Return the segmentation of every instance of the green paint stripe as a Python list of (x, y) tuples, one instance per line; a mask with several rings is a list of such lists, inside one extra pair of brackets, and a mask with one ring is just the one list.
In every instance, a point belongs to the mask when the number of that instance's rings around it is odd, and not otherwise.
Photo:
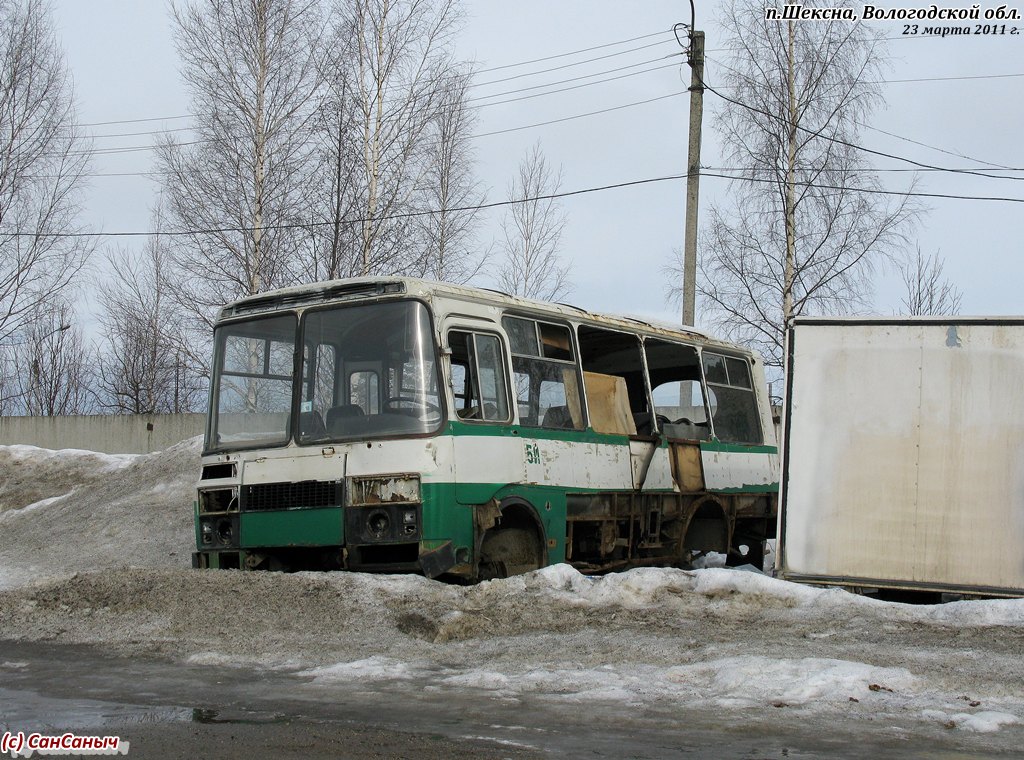
[(761, 493), (778, 493), (778, 483), (769, 484), (745, 485), (740, 487), (730, 488), (707, 489), (709, 493), (732, 494)]
[[(477, 504), (488, 500), (500, 491), (502, 497), (510, 495), (519, 490), (526, 489), (539, 492), (544, 491), (556, 494), (636, 494), (636, 490), (629, 488), (610, 488), (536, 484), (532, 483), (469, 483), (461, 482), (456, 483), (422, 483), (424, 499), (431, 498), (425, 495), (430, 494), (437, 498), (444, 498), (447, 494), (445, 489), (458, 488), (461, 504)], [(736, 494), (753, 493), (777, 493), (778, 483), (746, 485), (728, 488), (706, 489), (706, 493)], [(671, 489), (645, 489), (642, 494), (653, 494), (669, 495), (679, 493)]]
[[(526, 427), (518, 425), (475, 423), (450, 421), (444, 434), (460, 437), (505, 437), (616, 445), (628, 445), (631, 437), (624, 435), (598, 433), (589, 428), (582, 430), (566, 430)], [(698, 442), (703, 451), (715, 452), (761, 454), (778, 454), (778, 446), (730, 443), (714, 440)], [(669, 444), (666, 439), (662, 438), (658, 440), (659, 447), (667, 448)]]
[(507, 437), (523, 439), (533, 439), (563, 441), (582, 443), (593, 443), (619, 445), (629, 445), (629, 436), (623, 435), (596, 433), (590, 428), (583, 430), (567, 430), (526, 427), (519, 425), (455, 422), (448, 422), (447, 434), (458, 437)]
[(717, 440), (700, 442), (701, 451), (716, 452), (760, 454), (778, 454), (778, 448), (775, 446), (726, 443)]

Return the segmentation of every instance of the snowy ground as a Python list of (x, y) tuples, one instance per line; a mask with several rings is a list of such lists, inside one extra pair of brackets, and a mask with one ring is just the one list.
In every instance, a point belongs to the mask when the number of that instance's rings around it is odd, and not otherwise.
[[(946, 742), (952, 751), (983, 754), (1015, 750), (1024, 737), (1024, 600), (968, 601), (932, 606), (907, 606), (788, 583), (753, 572), (712, 568), (690, 571), (645, 568), (595, 579), (562, 565), (517, 578), (460, 588), (415, 577), (340, 573), (291, 575), (191, 570), (188, 566), (192, 540), (192, 491), (198, 460), (197, 440), (154, 455), (116, 458), (84, 452), (51, 452), (25, 447), (0, 447), (0, 639), (98, 645), (111, 652), (189, 663), (254, 667), (293, 675), (310, 689), (394, 689), (410, 686), (440, 696), (473, 694), (505, 704), (528, 700), (560, 710), (596, 709), (598, 715), (662, 716), (695, 711), (725, 725), (737, 721), (841, 730), (846, 733)], [(0, 679), (18, 663), (0, 662)]]

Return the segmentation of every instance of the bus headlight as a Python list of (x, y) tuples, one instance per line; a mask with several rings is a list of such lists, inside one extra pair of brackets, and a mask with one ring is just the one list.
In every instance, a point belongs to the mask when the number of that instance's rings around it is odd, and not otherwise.
[(346, 543), (350, 546), (384, 543), (410, 543), (419, 541), (421, 529), (421, 504), (379, 504), (363, 506), (350, 506), (345, 509), (345, 530)]
[(233, 548), (237, 546), (240, 533), (238, 514), (223, 516), (200, 516), (198, 541), (201, 549), (220, 548)]
[(367, 519), (367, 531), (374, 537), (379, 539), (387, 536), (391, 524), (391, 520), (386, 512), (382, 510), (378, 510), (370, 513)]
[(232, 524), (230, 520), (226, 519), (223, 519), (217, 522), (217, 536), (221, 544), (226, 545), (230, 545), (232, 540), (233, 534)]

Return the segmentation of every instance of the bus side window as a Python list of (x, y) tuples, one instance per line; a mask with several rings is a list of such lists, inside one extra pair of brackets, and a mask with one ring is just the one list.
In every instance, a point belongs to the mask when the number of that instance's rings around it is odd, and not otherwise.
[(501, 321), (510, 340), (512, 353), (514, 388), (521, 424), (525, 426), (579, 430), (585, 428), (578, 368), (573, 350), (572, 335), (568, 326), (506, 315)]
[(709, 394), (714, 394), (715, 404), (712, 410), (712, 419), (716, 437), (725, 442), (756, 444), (763, 442), (756, 397), (754, 392), (748, 363), (743, 359), (726, 356), (705, 351), (703, 355), (704, 372)]
[(649, 338), (644, 343), (653, 401), (659, 429), (668, 437), (687, 440), (708, 440), (711, 436), (701, 384), (701, 368), (697, 349), (693, 346)]
[(591, 426), (597, 432), (636, 435), (651, 435), (655, 417), (651, 414), (644, 374), (641, 342), (638, 335), (580, 325), (578, 335)]
[(495, 334), (451, 330), (448, 334), (448, 341), (451, 352), (452, 382), (452, 393), (457, 417), (464, 420), (506, 422), (511, 420), (504, 354), (500, 340)]

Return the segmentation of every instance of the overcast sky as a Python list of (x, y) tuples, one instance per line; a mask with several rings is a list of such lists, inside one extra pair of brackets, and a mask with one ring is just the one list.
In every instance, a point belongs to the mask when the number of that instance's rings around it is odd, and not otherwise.
[[(459, 50), (482, 68), (473, 96), (481, 107), (476, 140), (478, 171), (492, 201), (501, 199), (522, 155), (538, 139), (551, 163), (562, 166), (565, 191), (685, 172), (689, 71), (670, 32), (673, 23), (689, 20), (689, 6), (680, 2), (603, 0), (469, 2)], [(189, 102), (178, 76), (167, 7), (161, 0), (55, 0), (56, 23), (75, 82), (80, 118), (97, 138), (93, 171), (100, 174), (143, 172), (151, 168), (150, 135), (129, 133), (189, 127)], [(888, 108), (875, 113), (872, 126), (918, 142), (1007, 167), (1024, 168), (1020, 137), (1024, 117), (1024, 30), (1019, 35), (928, 38), (902, 36), (904, 21), (883, 22), (893, 62), (886, 80), (986, 77), (955, 81), (893, 82), (882, 85)], [(571, 263), (574, 291), (568, 300), (588, 309), (676, 318), (664, 300), (663, 266), (682, 243), (685, 181), (591, 193), (562, 201), (569, 217), (561, 253)], [(925, 253), (939, 251), (946, 260), (946, 274), (964, 291), (964, 314), (1023, 314), (1020, 291), (1024, 276), (1021, 236), (1024, 204), (925, 199), (930, 210), (916, 234)], [(157, 185), (141, 176), (94, 176), (85, 219), (95, 229), (110, 232), (146, 230)], [(921, 173), (919, 192), (1024, 198), (1024, 182), (950, 174)], [(863, 132), (861, 145), (934, 165), (961, 168), (981, 165), (873, 131)], [(721, 58), (716, 2), (697, 5), (697, 27), (706, 31), (708, 82), (715, 83)], [(633, 65), (645, 64), (572, 84), (646, 71), (635, 75), (556, 94), (487, 105), (570, 85), (512, 93), (508, 92)], [(711, 121), (716, 96), (706, 96), (702, 165), (715, 168), (724, 164)], [(897, 311), (903, 290), (893, 272), (879, 277), (875, 310), (886, 315)], [(602, 114), (496, 135), (484, 134), (657, 98), (663, 99)], [(725, 180), (704, 178), (701, 185), (701, 209), (726, 193)], [(905, 190), (913, 174), (882, 173), (885, 187)], [(493, 237), (500, 210), (481, 229), (482, 245)], [(515, 64), (607, 44), (600, 49), (525, 65)], [(878, 168), (907, 168), (906, 164), (878, 158)], [(103, 150), (137, 146), (141, 150), (104, 154)], [(97, 124), (156, 118), (140, 123)], [(105, 245), (133, 243), (107, 239)], [(556, 71), (541, 70), (579, 63)]]

